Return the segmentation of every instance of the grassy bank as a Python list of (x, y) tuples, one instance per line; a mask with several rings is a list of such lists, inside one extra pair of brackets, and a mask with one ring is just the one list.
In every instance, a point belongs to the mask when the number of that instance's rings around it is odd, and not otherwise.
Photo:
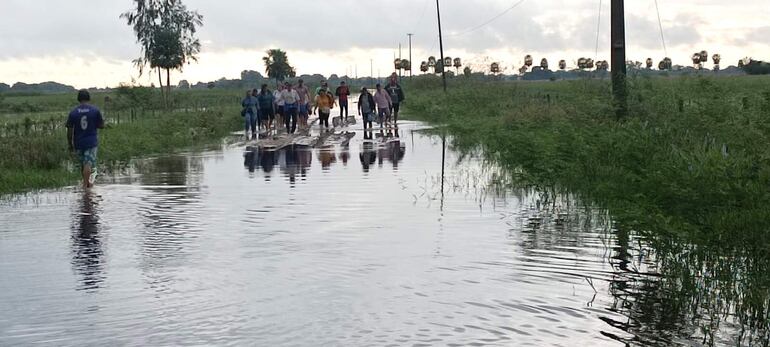
[(509, 169), (519, 184), (553, 188), (576, 193), (586, 200), (608, 208), (618, 221), (628, 228), (687, 237), (700, 243), (760, 246), (766, 252), (770, 244), (767, 221), (770, 215), (770, 79), (759, 77), (722, 78), (689, 77), (685, 78), (638, 78), (630, 81), (630, 116), (616, 121), (611, 104), (609, 82), (597, 80), (505, 83), (473, 83), (455, 79), (445, 96), (435, 80), (421, 79), (409, 84), (405, 116), (442, 125), (454, 136), (454, 146), (462, 150), (484, 149), (490, 159)]
[[(175, 150), (205, 145), (218, 142), (231, 131), (239, 129), (242, 121), (239, 114), (239, 109), (236, 104), (234, 107), (224, 107), (202, 111), (180, 112), (153, 112), (129, 122), (115, 124), (115, 119), (106, 114), (108, 128), (100, 131), (99, 164), (101, 172), (107, 172), (133, 158), (155, 154), (168, 153)], [(75, 183), (78, 179), (77, 165), (73, 154), (68, 152), (66, 142), (66, 132), (62, 127), (50, 132), (34, 132), (21, 135), (0, 137), (0, 194), (21, 192), (37, 189), (63, 186)], [(61, 123), (64, 123), (65, 116), (61, 116)]]

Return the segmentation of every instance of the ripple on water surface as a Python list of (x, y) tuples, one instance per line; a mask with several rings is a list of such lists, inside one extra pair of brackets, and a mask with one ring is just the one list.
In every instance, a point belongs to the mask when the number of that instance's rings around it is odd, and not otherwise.
[[(360, 128), (348, 143), (337, 143), (317, 149), (302, 145), (277, 151), (247, 151), (247, 144), (237, 144), (215, 151), (172, 156), (143, 161), (123, 175), (108, 178), (90, 193), (69, 189), (13, 197), (3, 202), (0, 218), (0, 345), (101, 345), (111, 343), (134, 345), (347, 345), (351, 346), (618, 345), (639, 335), (619, 322), (630, 321), (618, 307), (617, 282), (630, 280), (617, 269), (618, 235), (605, 213), (584, 206), (571, 196), (547, 196), (536, 191), (499, 189), (492, 183), (502, 173), (478, 158), (448, 151), (442, 179), (441, 139), (418, 131), (419, 124), (406, 123), (398, 130), (387, 129), (364, 135)], [(639, 242), (634, 235), (625, 235), (625, 242)]]

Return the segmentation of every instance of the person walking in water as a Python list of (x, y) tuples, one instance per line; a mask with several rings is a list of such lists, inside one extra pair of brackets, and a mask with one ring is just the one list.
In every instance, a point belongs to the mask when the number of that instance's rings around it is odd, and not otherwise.
[(285, 88), (281, 94), (281, 98), (284, 104), (284, 110), (283, 115), (287, 131), (287, 133), (292, 134), (296, 131), (297, 126), (298, 110), (299, 103), (300, 99), (299, 95), (296, 90), (294, 90), (290, 82), (285, 82)]
[(372, 122), (374, 121), (374, 117), (376, 105), (373, 96), (369, 92), (366, 87), (362, 88), (358, 103), (358, 108), (359, 114), (362, 118), (364, 125), (364, 129), (367, 130), (367, 122), (370, 130), (372, 128)]
[(299, 78), (297, 87), (295, 89), (299, 97), (299, 115), (300, 129), (307, 129), (309, 125), (308, 124), (308, 120), (311, 109), (310, 108), (310, 104), (311, 100), (309, 92), (309, 88), (305, 85), (303, 80)]
[(276, 114), (276, 129), (278, 128), (278, 124), (283, 124), (284, 119), (283, 114), (284, 103), (282, 99), (282, 92), (284, 88), (282, 84), (278, 84), (276, 90), (273, 92), (274, 96), (274, 103)]
[(341, 123), (347, 123), (347, 118), (349, 114), (348, 103), (348, 98), (350, 94), (350, 90), (345, 81), (341, 81), (340, 86), (336, 88), (335, 94), (338, 99), (338, 104), (340, 108), (340, 113)]
[(275, 100), (274, 95), (268, 88), (268, 84), (262, 84), (260, 92), (257, 96), (260, 113), (260, 120), (263, 124), (266, 130), (272, 129), (274, 118), (275, 120), (275, 106), (274, 108)]
[(385, 120), (390, 117), (390, 112), (392, 105), (392, 100), (388, 92), (383, 89), (381, 84), (378, 83), (376, 86), (376, 91), (373, 97), (378, 109), (378, 123), (382, 129)]
[(335, 104), (334, 98), (332, 94), (323, 88), (316, 97), (315, 100), (315, 107), (313, 111), (314, 113), (318, 110), (319, 121), (320, 127), (325, 127), (327, 130), (329, 127), (329, 119), (331, 111)]
[[(400, 104), (404, 102), (405, 98), (402, 87), (397, 83), (398, 77), (394, 72), (390, 77), (389, 83), (385, 86), (385, 90), (387, 91), (390, 96), (392, 101), (391, 112), (393, 119), (393, 124), (397, 123), (400, 109)], [(387, 121), (390, 122), (390, 119)]]
[(241, 113), (244, 118), (245, 130), (245, 136), (248, 140), (249, 136), (249, 131), (251, 128), (252, 139), (256, 139), (257, 135), (256, 126), (257, 128), (258, 106), (258, 100), (253, 94), (253, 90), (247, 90), (246, 95), (242, 101), (242, 109)]
[(100, 110), (96, 107), (90, 104), (90, 93), (86, 90), (79, 90), (77, 98), (79, 105), (70, 112), (66, 123), (69, 151), (76, 151), (79, 159), (84, 188), (89, 188), (93, 187), (96, 175), (96, 169), (98, 142), (98, 129), (104, 129), (104, 120)]

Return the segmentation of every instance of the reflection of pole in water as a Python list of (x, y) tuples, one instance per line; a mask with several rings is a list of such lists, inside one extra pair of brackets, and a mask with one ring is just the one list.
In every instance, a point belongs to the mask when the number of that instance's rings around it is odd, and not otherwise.
[(98, 214), (98, 208), (97, 204), (93, 199), (92, 192), (85, 192), (82, 197), (81, 203), (78, 210), (74, 215), (74, 220), (72, 224), (72, 263), (76, 273), (80, 276), (81, 282), (80, 290), (93, 290), (98, 289), (103, 281), (103, 259), (104, 253), (102, 247), (101, 238), (99, 234), (100, 224)]
[(446, 144), (446, 134), (442, 132), (442, 161), (441, 182), (441, 201), (440, 208), (443, 213), (444, 199), (444, 192), (445, 170), (445, 166)]

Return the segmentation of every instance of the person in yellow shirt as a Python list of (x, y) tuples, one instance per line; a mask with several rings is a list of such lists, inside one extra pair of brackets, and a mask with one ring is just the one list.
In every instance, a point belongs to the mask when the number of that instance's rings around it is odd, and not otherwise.
[(313, 113), (318, 112), (319, 119), (319, 123), (321, 127), (329, 128), (329, 119), (331, 110), (336, 104), (333, 95), (324, 88), (319, 91), (317, 96), (315, 97), (315, 101)]

